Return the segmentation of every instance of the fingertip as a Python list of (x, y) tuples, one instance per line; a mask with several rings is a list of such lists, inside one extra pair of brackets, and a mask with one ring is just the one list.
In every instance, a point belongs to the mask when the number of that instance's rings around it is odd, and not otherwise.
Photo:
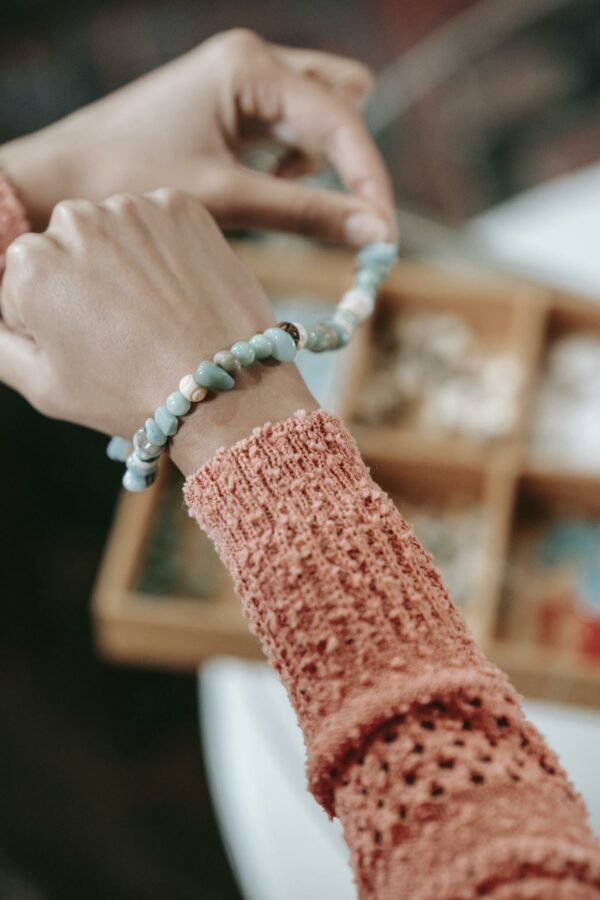
[(373, 209), (366, 208), (361, 210), (353, 210), (346, 218), (344, 224), (344, 234), (347, 241), (352, 247), (361, 247), (369, 243), (384, 242), (397, 242), (397, 224)]

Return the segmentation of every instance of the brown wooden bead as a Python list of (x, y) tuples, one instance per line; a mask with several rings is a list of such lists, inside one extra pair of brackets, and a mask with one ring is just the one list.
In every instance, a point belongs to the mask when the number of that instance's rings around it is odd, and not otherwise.
[(298, 328), (293, 323), (289, 322), (278, 322), (277, 327), (287, 332), (293, 339), (296, 346), (298, 347), (300, 340), (300, 334)]

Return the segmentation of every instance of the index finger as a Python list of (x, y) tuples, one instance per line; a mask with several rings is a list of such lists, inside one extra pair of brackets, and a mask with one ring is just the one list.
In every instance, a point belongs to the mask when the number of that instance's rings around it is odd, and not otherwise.
[(383, 160), (360, 115), (354, 107), (311, 79), (291, 73), (280, 80), (283, 121), (297, 145), (307, 152), (323, 154), (334, 167), (349, 190), (378, 209), (390, 223), (390, 238), (394, 238), (396, 229), (392, 185)]
[(300, 74), (308, 77), (355, 103), (362, 102), (373, 86), (373, 76), (369, 68), (360, 61), (318, 50), (301, 49), (272, 44), (270, 47), (282, 63)]

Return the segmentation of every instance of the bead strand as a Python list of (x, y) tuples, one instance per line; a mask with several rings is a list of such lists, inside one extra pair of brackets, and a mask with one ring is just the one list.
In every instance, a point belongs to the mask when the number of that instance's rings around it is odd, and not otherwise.
[(163, 405), (157, 407), (153, 417), (149, 417), (130, 441), (121, 437), (112, 437), (106, 450), (109, 458), (126, 463), (126, 471), (123, 477), (123, 486), (130, 491), (142, 491), (156, 480), (159, 456), (166, 450), (168, 439), (177, 433), (181, 418), (191, 410), (193, 404), (201, 403), (210, 391), (218, 392), (234, 389), (236, 375), (256, 361), (271, 357), (280, 362), (292, 362), (298, 350), (307, 349), (317, 353), (344, 347), (350, 342), (358, 326), (368, 318), (374, 310), (378, 289), (397, 259), (397, 245), (389, 243), (375, 243), (365, 247), (357, 256), (354, 284), (342, 297), (332, 316), (319, 319), (308, 329), (300, 323), (282, 322), (245, 340), (236, 341), (230, 348), (218, 351), (211, 360), (202, 360), (194, 373), (185, 375), (180, 381), (178, 390), (169, 394)]

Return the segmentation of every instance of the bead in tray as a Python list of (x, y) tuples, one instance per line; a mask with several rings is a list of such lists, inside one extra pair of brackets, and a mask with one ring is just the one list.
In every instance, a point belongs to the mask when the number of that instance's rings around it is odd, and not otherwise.
[(519, 410), (519, 397), (522, 380), (522, 371), (517, 359), (506, 353), (485, 354), (479, 346), (477, 336), (467, 323), (457, 315), (437, 312), (416, 312), (380, 320), (375, 331), (375, 364), (360, 394), (356, 415), (357, 420), (373, 425), (384, 424), (405, 424), (428, 433), (459, 434), (483, 443), (504, 436), (513, 429)]
[(581, 331), (564, 336), (554, 341), (548, 352), (541, 381), (535, 398), (529, 442), (529, 451), (532, 459), (555, 464), (565, 469), (588, 471), (600, 471), (600, 337)]

